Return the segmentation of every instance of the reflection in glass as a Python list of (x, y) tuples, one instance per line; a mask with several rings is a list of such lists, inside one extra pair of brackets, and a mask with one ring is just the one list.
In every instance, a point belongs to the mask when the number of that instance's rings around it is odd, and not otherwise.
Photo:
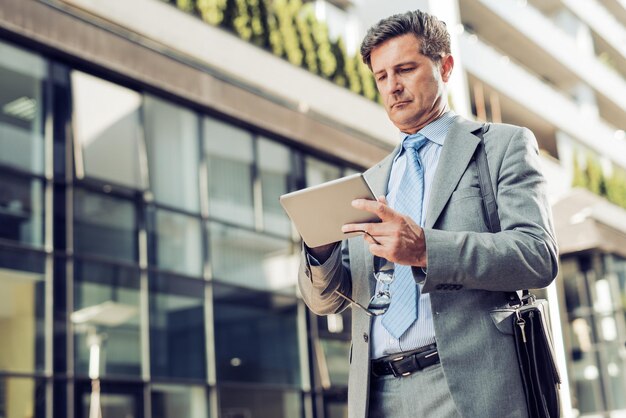
[(198, 164), (199, 160), (198, 131), (198, 118), (192, 111), (182, 108), (150, 96), (146, 96), (144, 105), (146, 141), (151, 188), (157, 202), (194, 212), (199, 212), (198, 181)]
[(220, 417), (225, 418), (274, 418), (281, 417), (298, 418), (303, 416), (302, 409), (302, 401), (299, 393), (295, 391), (281, 390), (276, 390), (257, 388), (250, 389), (236, 388), (223, 388), (219, 390), (220, 410)]
[(121, 375), (139, 376), (141, 372), (140, 311), (140, 282), (138, 269), (106, 264), (77, 260), (75, 264), (74, 281), (74, 310), (71, 317), (75, 332), (75, 370), (77, 374), (86, 375), (90, 372), (90, 361), (95, 361), (91, 356), (97, 355), (93, 350), (98, 350), (100, 358), (98, 369), (100, 376)]
[(153, 377), (168, 378), (206, 379), (205, 325), (204, 316), (204, 282), (170, 275), (153, 273), (150, 276), (150, 295), (149, 300), (150, 322), (150, 348), (151, 372)]
[(149, 255), (152, 264), (162, 269), (201, 277), (203, 264), (202, 255), (202, 229), (200, 219), (181, 214), (160, 209), (153, 209), (150, 219), (149, 232), (151, 241)]
[[(100, 409), (102, 418), (143, 418), (143, 390), (142, 386), (133, 384), (115, 383), (101, 382)], [(75, 418), (90, 418), (89, 414), (91, 402), (91, 387), (89, 382), (82, 382), (78, 381), (76, 385), (76, 393), (75, 400), (76, 404), (75, 413)]]
[(4, 43), (0, 41), (0, 164), (6, 165), (39, 174), (43, 173), (44, 165), (43, 112), (43, 99), (42, 95), (47, 69), (46, 62), (39, 57)]
[(36, 253), (0, 248), (0, 340), (0, 370), (18, 372), (29, 372), (40, 371), (44, 369), (44, 328), (45, 306), (44, 256)]
[(0, 172), (0, 239), (6, 239), (35, 246), (42, 246), (44, 241), (44, 202), (43, 189), (41, 181), (28, 179)]
[(207, 399), (204, 387), (196, 386), (166, 385), (153, 385), (151, 393), (152, 413), (152, 418), (207, 418), (208, 414)]
[(213, 223), (209, 225), (210, 255), (214, 279), (225, 281), (243, 286), (269, 290), (295, 292), (298, 264), (297, 257), (293, 253), (291, 244), (288, 240), (279, 239), (248, 231)]
[(5, 418), (46, 418), (46, 386), (45, 382), (29, 378), (21, 378), (0, 376), (0, 417)]
[(252, 183), (252, 169), (253, 159), (252, 136), (246, 131), (210, 118), (204, 118), (204, 144), (208, 167), (209, 205), (209, 213), (213, 217), (248, 226), (254, 226), (254, 217)]
[(134, 204), (129, 201), (80, 189), (76, 189), (74, 199), (74, 249), (77, 254), (91, 254), (133, 261), (137, 259), (137, 230)]
[[(294, 297), (249, 291), (215, 284), (214, 289), (214, 306), (217, 376), (219, 381), (228, 381), (283, 384), (300, 386), (300, 370), (299, 347), (297, 335), (297, 301)], [(274, 416), (294, 416), (290, 414), (280, 415)]]
[(340, 168), (312, 157), (306, 157), (305, 162), (306, 183), (308, 187), (316, 185), (339, 178), (341, 174)]
[(76, 144), (82, 155), (76, 162), (76, 167), (79, 177), (83, 172), (86, 176), (140, 189), (145, 187), (145, 176), (142, 172), (140, 161), (146, 161), (142, 144), (140, 119), (141, 95), (131, 90), (84, 73), (73, 71), (71, 75), (73, 100), (74, 131)]
[(348, 386), (349, 361), (350, 341), (321, 339), (320, 344), (323, 351), (324, 358), (321, 364), (318, 365), (324, 381), (325, 380), (333, 386)]
[(286, 215), (279, 201), (279, 197), (289, 191), (289, 176), (291, 169), (290, 153), (288, 148), (277, 143), (264, 139), (258, 140), (259, 160), (259, 172), (262, 188), (263, 221), (264, 230), (290, 237), (291, 229), (291, 225), (289, 219)]

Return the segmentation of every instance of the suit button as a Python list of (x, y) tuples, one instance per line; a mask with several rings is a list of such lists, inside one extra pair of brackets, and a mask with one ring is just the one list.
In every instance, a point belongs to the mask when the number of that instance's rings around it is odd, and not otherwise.
[(367, 343), (369, 339), (369, 338), (367, 333), (363, 333), (363, 338), (364, 342), (366, 342)]

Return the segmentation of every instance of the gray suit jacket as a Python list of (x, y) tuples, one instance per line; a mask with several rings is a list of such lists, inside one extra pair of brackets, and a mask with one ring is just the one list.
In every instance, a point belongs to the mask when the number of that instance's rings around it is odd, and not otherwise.
[[(435, 176), (424, 228), (429, 266), (422, 291), (430, 293), (436, 337), (442, 366), (454, 401), (461, 416), (487, 418), (526, 417), (527, 413), (512, 335), (512, 320), (503, 321), (492, 311), (507, 304), (507, 292), (548, 286), (557, 274), (557, 249), (544, 179), (540, 171), (537, 143), (529, 129), (494, 123), (483, 136), (503, 232), (489, 233), (483, 212), (476, 165), (472, 157), (480, 140), (475, 134), (482, 125), (458, 117), (446, 137)], [(349, 305), (332, 291), (338, 289), (366, 306), (375, 288), (374, 259), (360, 236), (343, 242), (341, 249), (332, 255), (343, 259), (336, 269), (328, 268), (335, 260), (329, 260), (321, 266), (311, 266), (303, 250), (299, 277), (299, 284), (304, 300), (313, 312), (322, 315), (340, 312)], [(352, 312), (352, 342), (349, 387), (349, 417), (354, 418), (367, 417), (370, 370), (370, 318), (357, 307)], [(393, 158), (397, 150), (365, 173), (376, 195), (385, 194)]]

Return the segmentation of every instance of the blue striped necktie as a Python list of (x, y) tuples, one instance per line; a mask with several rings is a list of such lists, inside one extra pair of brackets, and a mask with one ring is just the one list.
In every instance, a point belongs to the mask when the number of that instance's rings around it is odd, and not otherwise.
[[(395, 264), (394, 271), (394, 279), (390, 286), (391, 303), (388, 310), (382, 318), (382, 324), (394, 338), (399, 339), (413, 323), (417, 318), (417, 309), (419, 297), (419, 288), (414, 281), (411, 266)], [(423, 196), (424, 192), (424, 172), (418, 151), (429, 141), (426, 137), (418, 133), (405, 138), (403, 145), (406, 153), (407, 164), (396, 195), (394, 209), (398, 212), (411, 218), (419, 225), (421, 224)]]

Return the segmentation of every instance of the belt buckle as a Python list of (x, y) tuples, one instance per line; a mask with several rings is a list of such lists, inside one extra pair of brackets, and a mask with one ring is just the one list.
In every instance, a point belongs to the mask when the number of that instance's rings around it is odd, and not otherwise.
[(396, 369), (395, 365), (400, 362), (406, 358), (406, 356), (399, 356), (389, 361), (389, 366), (391, 369), (393, 376), (397, 378), (401, 377), (405, 377), (410, 375), (413, 373), (411, 372), (407, 372), (401, 373)]

